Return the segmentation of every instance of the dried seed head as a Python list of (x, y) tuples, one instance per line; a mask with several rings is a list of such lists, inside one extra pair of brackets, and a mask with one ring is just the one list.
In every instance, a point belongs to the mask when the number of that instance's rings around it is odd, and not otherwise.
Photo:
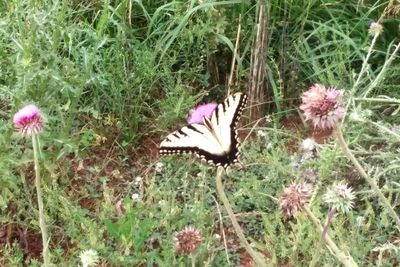
[(368, 29), (369, 34), (373, 36), (378, 35), (380, 35), (383, 31), (383, 26), (378, 22), (372, 22), (369, 27), (369, 31)]
[(284, 189), (280, 199), (280, 209), (284, 217), (289, 218), (287, 217), (295, 216), (298, 211), (301, 210), (308, 201), (311, 195), (312, 191), (312, 187), (310, 184), (302, 183), (298, 184), (293, 182), (290, 186)]
[(196, 250), (198, 248), (202, 241), (202, 236), (199, 230), (196, 229), (192, 226), (188, 226), (182, 230), (176, 233), (175, 238), (175, 249), (176, 253), (181, 254), (189, 254)]

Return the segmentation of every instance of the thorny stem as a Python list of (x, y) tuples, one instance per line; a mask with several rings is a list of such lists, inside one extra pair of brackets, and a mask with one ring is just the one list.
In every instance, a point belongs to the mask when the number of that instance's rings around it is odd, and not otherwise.
[(216, 180), (216, 184), (217, 192), (226, 210), (231, 221), (235, 231), (239, 239), (241, 244), (251, 256), (253, 259), (257, 267), (261, 267), (266, 266), (263, 259), (252, 249), (245, 236), (239, 224), (236, 219), (231, 206), (227, 197), (224, 191), (223, 185), (222, 182), (222, 177), (225, 171), (223, 167), (218, 167), (217, 171)]
[(32, 134), (32, 140), (34, 156), (35, 181), (35, 185), (37, 193), (37, 198), (39, 213), (39, 225), (41, 230), (42, 238), (43, 249), (42, 253), (43, 257), (43, 267), (50, 267), (50, 254), (48, 246), (48, 242), (49, 242), (46, 224), (45, 222), (44, 207), (43, 203), (42, 192), (40, 182), (41, 181), (38, 157), (39, 152), (38, 143), (38, 137), (36, 134)]
[(321, 235), (321, 239), (324, 240), (326, 235), (329, 228), (329, 226), (336, 214), (336, 209), (332, 208), (329, 211), (328, 215), (327, 216), (326, 221), (323, 227), (323, 231)]
[[(347, 255), (340, 249), (337, 246), (327, 233), (325, 236), (325, 243), (328, 248), (330, 251), (344, 266), (349, 267), (356, 267), (358, 266), (356, 262), (354, 260), (351, 255)], [(321, 234), (323, 233), (323, 228), (320, 222), (315, 216), (310, 209), (306, 206), (302, 208), (306, 213), (308, 217), (316, 227)]]
[(344, 138), (339, 124), (336, 124), (334, 132), (337, 138), (339, 144), (345, 156), (349, 158), (362, 176), (369, 184), (376, 195), (378, 195), (380, 201), (383, 206), (387, 209), (394, 220), (396, 224), (398, 229), (400, 230), (400, 221), (399, 217), (394, 210), (387, 198), (385, 197), (380, 189), (374, 180), (370, 177), (368, 175), (365, 171), (361, 165), (352, 153), (347, 144)]

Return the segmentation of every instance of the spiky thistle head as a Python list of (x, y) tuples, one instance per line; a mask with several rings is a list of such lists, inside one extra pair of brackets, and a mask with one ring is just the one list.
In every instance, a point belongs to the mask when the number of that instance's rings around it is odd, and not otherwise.
[(340, 182), (332, 185), (323, 196), (324, 202), (331, 206), (333, 208), (340, 212), (344, 213), (348, 213), (353, 207), (354, 203), (355, 195), (352, 188), (348, 186), (345, 182)]
[(379, 35), (383, 32), (383, 28), (382, 24), (381, 24), (378, 22), (373, 22), (371, 23), (370, 24), (369, 29), (368, 31), (371, 36)]
[(81, 261), (82, 267), (88, 267), (97, 265), (99, 261), (99, 257), (97, 251), (93, 249), (87, 249), (89, 250), (85, 250), (80, 253), (79, 257)]
[(281, 212), (286, 219), (297, 214), (297, 212), (301, 210), (308, 202), (312, 192), (312, 185), (305, 183), (296, 183), (292, 182), (290, 186), (284, 189), (280, 199), (280, 208)]

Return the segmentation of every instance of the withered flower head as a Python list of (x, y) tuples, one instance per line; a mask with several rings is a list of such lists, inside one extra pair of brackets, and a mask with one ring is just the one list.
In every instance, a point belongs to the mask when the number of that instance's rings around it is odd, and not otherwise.
[(175, 240), (175, 249), (176, 253), (181, 254), (189, 254), (196, 250), (198, 248), (202, 241), (202, 236), (199, 230), (198, 230), (192, 226), (188, 226), (182, 230), (176, 233), (174, 240)]
[(341, 98), (343, 94), (343, 90), (338, 90), (334, 87), (327, 88), (321, 84), (314, 84), (309, 90), (305, 92), (301, 95), (302, 101), (300, 108), (304, 113), (306, 120), (311, 120), (315, 128), (327, 129), (333, 128), (338, 121), (342, 118), (345, 112), (345, 106)]
[(381, 34), (383, 31), (383, 26), (378, 22), (372, 22), (369, 27), (369, 30), (368, 31), (371, 36), (372, 34), (372, 36)]
[(310, 184), (302, 183), (298, 184), (293, 182), (290, 186), (284, 189), (280, 199), (280, 209), (284, 217), (289, 218), (287, 217), (295, 216), (298, 211), (302, 209), (307, 202), (308, 202), (312, 192), (312, 187)]

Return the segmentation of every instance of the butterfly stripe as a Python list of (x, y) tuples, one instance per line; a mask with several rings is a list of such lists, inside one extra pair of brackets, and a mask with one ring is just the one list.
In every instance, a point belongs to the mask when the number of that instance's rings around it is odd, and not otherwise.
[(187, 125), (187, 128), (194, 131), (199, 133), (201, 134), (204, 133), (200, 131), (191, 125)]
[(217, 106), (210, 118), (204, 118), (203, 124), (193, 124), (185, 126), (178, 130), (168, 135), (160, 144), (160, 154), (164, 155), (169, 154), (195, 153), (201, 159), (217, 166), (221, 165), (226, 168), (238, 161), (239, 152), (238, 147), (239, 147), (238, 136), (236, 126), (242, 113), (247, 101), (247, 95), (241, 93), (237, 93), (230, 96), (222, 103)]
[[(215, 116), (217, 124), (219, 124), (219, 111), (218, 107), (215, 111)], [(225, 113), (224, 103), (223, 102), (222, 106)]]

